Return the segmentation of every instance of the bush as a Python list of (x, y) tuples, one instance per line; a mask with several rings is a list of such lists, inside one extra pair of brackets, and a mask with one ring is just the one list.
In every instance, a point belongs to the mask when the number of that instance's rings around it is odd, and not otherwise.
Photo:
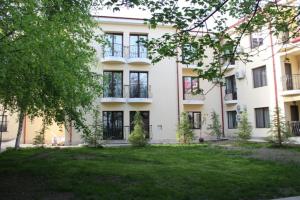
[(102, 121), (100, 115), (100, 111), (98, 110), (94, 110), (93, 112), (93, 116), (94, 120), (92, 125), (91, 127), (91, 131), (89, 132), (85, 132), (82, 136), (83, 139), (86, 144), (91, 147), (102, 147), (103, 143), (103, 126)]
[(137, 111), (134, 117), (134, 129), (132, 133), (130, 134), (129, 139), (128, 139), (131, 145), (137, 147), (143, 147), (147, 145), (147, 138), (146, 140), (143, 124), (142, 117), (140, 113), (138, 112)]
[(44, 145), (45, 143), (45, 133), (47, 129), (47, 126), (45, 121), (43, 121), (43, 124), (41, 130), (36, 133), (38, 134), (34, 137), (33, 142), (34, 145)]
[(287, 141), (290, 136), (291, 138), (291, 131), (286, 123), (285, 118), (282, 114), (280, 108), (276, 107), (275, 107), (272, 118), (271, 127), (271, 128), (269, 132), (270, 134), (268, 138), (269, 141), (277, 144), (281, 146), (282, 142)]
[(222, 134), (221, 127), (222, 129), (222, 127), (219, 120), (219, 116), (214, 110), (211, 114), (211, 119), (212, 123), (208, 125), (208, 130), (211, 130), (210, 135), (218, 137), (217, 138), (217, 139), (221, 139), (220, 138)]
[(181, 117), (180, 122), (178, 125), (176, 136), (179, 143), (184, 144), (191, 143), (193, 141), (194, 137), (193, 131), (191, 127), (191, 123), (186, 112), (182, 112), (184, 113), (181, 113)]
[(239, 139), (244, 140), (250, 139), (251, 138), (252, 128), (251, 124), (248, 119), (248, 115), (247, 111), (243, 111), (241, 115), (241, 119), (239, 123), (238, 124), (238, 134), (237, 132)]

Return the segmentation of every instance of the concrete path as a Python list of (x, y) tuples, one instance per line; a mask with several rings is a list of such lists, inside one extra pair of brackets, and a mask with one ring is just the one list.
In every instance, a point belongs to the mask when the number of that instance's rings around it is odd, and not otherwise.
[(295, 197), (282, 198), (276, 199), (272, 199), (275, 200), (300, 200), (300, 196), (297, 196)]

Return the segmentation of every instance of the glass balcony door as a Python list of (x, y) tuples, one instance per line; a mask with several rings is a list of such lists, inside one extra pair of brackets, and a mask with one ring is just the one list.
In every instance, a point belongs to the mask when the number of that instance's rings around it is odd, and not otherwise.
[(141, 41), (142, 40), (147, 40), (147, 35), (139, 35), (134, 34), (130, 35), (130, 58), (147, 58), (147, 49)]
[(105, 97), (109, 97), (122, 98), (123, 96), (123, 72), (119, 71), (104, 71), (103, 74), (103, 78), (104, 82), (103, 86), (104, 86), (103, 96)]
[(108, 56), (119, 57), (123, 57), (123, 35), (119, 33), (108, 33), (107, 32), (106, 37), (108, 41), (110, 43), (106, 45), (104, 51), (104, 57), (110, 57)]
[(130, 98), (148, 98), (148, 73), (146, 72), (130, 72)]
[(120, 140), (124, 139), (123, 134), (123, 112), (121, 111), (104, 111), (103, 114), (103, 139), (108, 140)]

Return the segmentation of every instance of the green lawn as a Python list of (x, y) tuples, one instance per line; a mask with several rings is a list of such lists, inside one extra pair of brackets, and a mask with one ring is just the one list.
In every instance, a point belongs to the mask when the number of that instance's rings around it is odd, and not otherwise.
[[(198, 199), (232, 200), (239, 199), (269, 199), (277, 197), (293, 196), (300, 195), (300, 165), (296, 163), (261, 160), (250, 158), (247, 144), (244, 150), (233, 150), (204, 144), (206, 145), (180, 146), (150, 146), (146, 148), (115, 148), (93, 149), (88, 148), (60, 149), (28, 149), (17, 151), (7, 151), (0, 155), (0, 199), (137, 199), (189, 199), (193, 200)], [(248, 145), (252, 148), (270, 148), (258, 145)]]

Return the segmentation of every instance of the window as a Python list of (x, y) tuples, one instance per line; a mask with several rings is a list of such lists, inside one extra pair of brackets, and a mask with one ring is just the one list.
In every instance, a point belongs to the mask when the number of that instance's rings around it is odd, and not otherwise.
[(197, 77), (183, 77), (183, 90), (184, 94), (183, 98), (186, 99), (188, 95), (195, 94), (200, 91), (199, 82), (199, 78)]
[(188, 112), (189, 122), (190, 120), (191, 126), (194, 129), (201, 129), (201, 112)]
[(251, 44), (251, 48), (256, 48), (262, 45), (263, 45), (263, 37), (261, 33), (252, 33), (250, 36)]
[(103, 139), (108, 140), (119, 140), (123, 139), (123, 112), (121, 111), (103, 111)]
[(230, 99), (231, 100), (237, 100), (237, 93), (236, 84), (235, 75), (230, 76), (225, 78), (226, 85), (225, 94), (228, 95), (230, 95), (228, 94), (232, 95)]
[[(150, 112), (148, 111), (139, 111), (141, 115), (143, 123), (143, 126), (145, 133), (146, 138), (149, 139), (150, 137)], [(131, 133), (134, 129), (134, 119), (136, 112), (137, 111), (130, 111), (130, 131)]]
[(123, 57), (123, 34), (117, 33), (107, 33), (106, 35), (107, 41), (108, 39), (109, 44), (105, 46), (104, 52), (104, 56), (106, 57), (110, 56), (119, 57)]
[(269, 112), (269, 108), (267, 107), (263, 107), (265, 108), (255, 108), (256, 125), (256, 128), (270, 128), (270, 123)]
[(7, 115), (3, 115), (3, 119), (1, 114), (0, 117), (0, 131), (5, 132), (7, 132)]
[(123, 96), (123, 73), (119, 71), (104, 71), (103, 73), (103, 77), (104, 85), (103, 83), (104, 88), (103, 95), (105, 97), (113, 97), (122, 98)]
[(267, 86), (267, 81), (266, 70), (266, 66), (264, 66), (257, 68), (253, 69), (253, 76), (254, 88), (263, 87), (263, 86)]
[(236, 129), (237, 127), (237, 121), (236, 117), (237, 113), (236, 111), (227, 111), (228, 125), (228, 129)]
[(146, 35), (141, 35), (131, 34), (130, 37), (130, 58), (147, 58), (147, 49), (142, 42), (139, 41), (143, 40), (147, 40), (148, 36)]
[(146, 72), (130, 72), (130, 98), (148, 98), (148, 89), (149, 91), (148, 84), (148, 73)]

